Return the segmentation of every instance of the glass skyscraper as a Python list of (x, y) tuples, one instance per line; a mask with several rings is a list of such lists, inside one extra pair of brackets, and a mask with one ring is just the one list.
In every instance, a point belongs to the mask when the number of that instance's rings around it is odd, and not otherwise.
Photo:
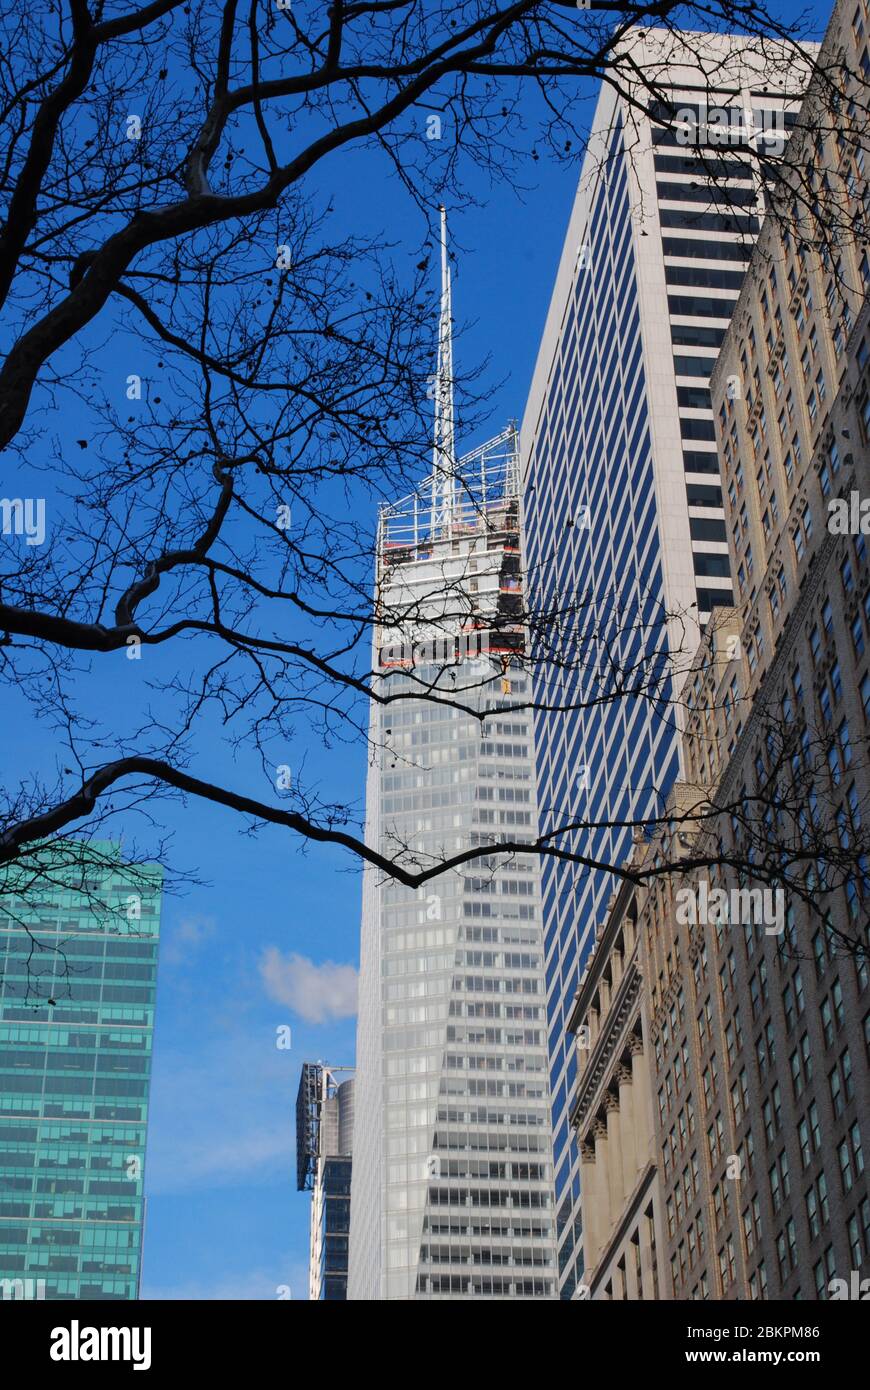
[(296, 1106), (297, 1190), (308, 1190), (312, 1193), (309, 1257), (309, 1301), (343, 1301), (347, 1298), (354, 1107), (354, 1078), (338, 1081), (337, 1073), (345, 1069), (333, 1069), (321, 1063), (305, 1062), (303, 1066)]
[(143, 1225), (143, 1182), (156, 983), (162, 872), (158, 864), (127, 866), (117, 844), (66, 842), (40, 853), (40, 871), (11, 865), (0, 878), (0, 1297), (97, 1300), (135, 1299), (138, 1293)]
[[(542, 832), (578, 820), (594, 826), (565, 836), (562, 843), (597, 862), (618, 863), (629, 855), (632, 831), (619, 824), (659, 814), (678, 772), (680, 714), (672, 700), (678, 670), (686, 670), (712, 606), (733, 601), (709, 379), (766, 205), (758, 157), (782, 151), (803, 75), (735, 38), (633, 29), (624, 40), (643, 72), (652, 73), (671, 99), (646, 116), (605, 84), (598, 103), (522, 427), (523, 497), (530, 607), (543, 628), (534, 666), (535, 700), (564, 707), (536, 716), (538, 795)], [(583, 1292), (579, 1160), (569, 1118), (577, 1071), (576, 1041), (566, 1028), (585, 961), (615, 884), (611, 874), (547, 860), (542, 872), (559, 1264), (562, 1298)]]
[[(539, 862), (532, 853), (503, 857), (485, 856), (413, 890), (367, 866), (364, 876), (349, 1281), (350, 1299), (555, 1298), (551, 1138), (547, 1078)], [(531, 718), (516, 706), (529, 698), (529, 679), (520, 666), (524, 651), (516, 434), (512, 429), (456, 462), (453, 453), (450, 369), (449, 284), (445, 257), (433, 475), (407, 498), (382, 510), (377, 544), (375, 694), (405, 697), (388, 703), (371, 702), (367, 841), (409, 868), (431, 867), (460, 850), (534, 838), (536, 817)]]

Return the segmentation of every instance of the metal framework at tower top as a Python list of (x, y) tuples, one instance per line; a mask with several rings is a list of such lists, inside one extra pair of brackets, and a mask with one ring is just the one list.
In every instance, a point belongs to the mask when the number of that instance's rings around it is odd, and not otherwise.
[(304, 1062), (302, 1069), (296, 1103), (297, 1190), (313, 1190), (318, 1160), (321, 1155), (321, 1121), (324, 1102), (337, 1093), (339, 1083), (335, 1076), (337, 1072), (353, 1073), (354, 1069), (347, 1067), (332, 1067), (320, 1062)]
[(394, 502), (380, 505), (377, 550), (380, 562), (393, 565), (430, 557), (433, 543), (460, 539), (474, 533), (513, 532), (517, 529), (516, 506), (519, 493), (519, 446), (516, 424), (512, 423), (499, 434), (457, 459), (455, 441), (451, 275), (447, 249), (446, 210), (440, 207), (441, 290), (434, 400), (433, 465), (431, 474), (424, 478), (413, 492)]
[[(436, 516), (430, 501), (438, 481), (437, 474), (424, 478), (415, 491), (380, 508), (377, 551), (380, 559), (389, 563), (426, 557), (424, 552), (435, 542), (504, 529), (516, 529), (515, 520), (509, 527), (507, 514), (519, 496), (519, 459), (517, 426), (513, 423), (499, 434), (461, 457), (455, 466), (452, 478), (453, 493), (448, 517)], [(403, 555), (392, 554), (398, 549)]]

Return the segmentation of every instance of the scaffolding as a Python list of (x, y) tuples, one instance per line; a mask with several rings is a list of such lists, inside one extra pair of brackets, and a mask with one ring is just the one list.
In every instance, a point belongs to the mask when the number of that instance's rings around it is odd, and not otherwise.
[(511, 424), (501, 433), (460, 458), (453, 473), (454, 499), (448, 512), (434, 510), (431, 501), (433, 489), (440, 482), (434, 473), (425, 478), (413, 492), (395, 502), (382, 505), (379, 514), (377, 551), (380, 562), (390, 564), (429, 558), (434, 542), (481, 534), (494, 534), (517, 530), (519, 489), (518, 437), (515, 424)]
[(304, 1062), (302, 1069), (296, 1104), (297, 1191), (313, 1190), (316, 1179), (318, 1160), (323, 1157), (325, 1148), (322, 1131), (325, 1104), (336, 1096), (340, 1083), (335, 1074), (339, 1072), (352, 1074), (353, 1068), (328, 1066), (320, 1062)]

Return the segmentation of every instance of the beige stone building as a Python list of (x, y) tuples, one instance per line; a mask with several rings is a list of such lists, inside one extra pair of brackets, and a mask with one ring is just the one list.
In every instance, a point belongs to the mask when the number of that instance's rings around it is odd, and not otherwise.
[(581, 981), (579, 994), (569, 1024), (584, 1063), (571, 1117), (580, 1145), (587, 1297), (656, 1299), (662, 1296), (659, 1256), (662, 1245), (662, 1220), (652, 1108), (649, 1052), (641, 1008), (642, 986), (635, 889), (627, 880), (612, 898)]
[[(653, 1217), (660, 1203), (663, 1238), (656, 1243), (660, 1297), (817, 1299), (831, 1296), (833, 1280), (870, 1272), (870, 1202), (866, 1166), (870, 1136), (870, 970), (867, 955), (870, 872), (854, 853), (870, 826), (870, 565), (870, 311), (865, 302), (870, 273), (863, 237), (843, 234), (844, 209), (864, 222), (866, 140), (861, 129), (870, 24), (867, 6), (857, 0), (836, 8), (822, 51), (822, 68), (842, 74), (842, 92), (832, 117), (829, 98), (811, 89), (792, 145), (794, 202), (791, 208), (803, 236), (788, 233), (788, 219), (766, 219), (711, 381), (736, 608), (715, 610), (685, 686), (684, 782), (674, 790), (672, 829), (644, 851), (643, 863), (708, 855), (720, 864), (631, 891), (632, 966), (639, 981), (631, 1030), (649, 1064), (655, 1160), (647, 1179)], [(591, 1296), (650, 1297), (647, 1282), (629, 1279), (624, 1231), (637, 1205), (627, 1190), (619, 1117), (625, 1046), (597, 1079), (595, 1048), (581, 1067), (574, 1118), (590, 1164), (582, 1198)], [(610, 913), (571, 1022), (593, 1017), (616, 952), (606, 946), (619, 928)], [(750, 881), (737, 867), (749, 859), (757, 870)], [(710, 806), (728, 812), (705, 821)], [(631, 1115), (644, 1110), (635, 1094)]]

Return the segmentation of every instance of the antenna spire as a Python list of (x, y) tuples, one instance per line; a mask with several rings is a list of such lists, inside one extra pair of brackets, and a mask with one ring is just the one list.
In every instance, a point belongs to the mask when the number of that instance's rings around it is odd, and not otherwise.
[(440, 208), (441, 292), (435, 396), (432, 501), (432, 530), (440, 529), (449, 533), (452, 528), (454, 508), (456, 459), (455, 455), (453, 376), (451, 277), (447, 249), (446, 208)]

